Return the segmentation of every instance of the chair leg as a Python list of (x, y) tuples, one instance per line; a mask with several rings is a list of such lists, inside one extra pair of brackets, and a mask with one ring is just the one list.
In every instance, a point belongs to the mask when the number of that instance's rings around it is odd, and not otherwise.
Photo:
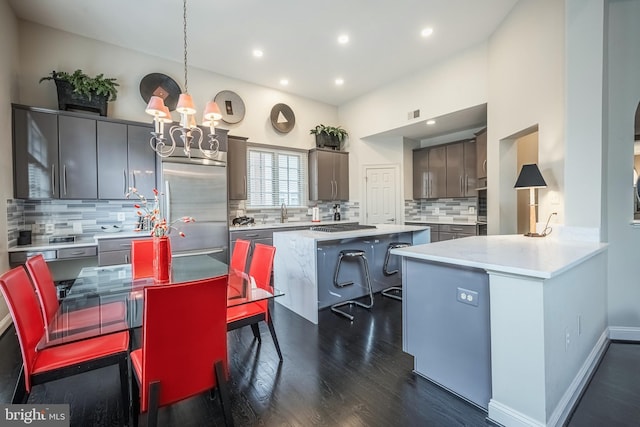
[(250, 325), (254, 336), (260, 343), (261, 341), (261, 337), (258, 323), (254, 323)]
[(276, 334), (275, 330), (271, 317), (268, 317), (267, 321), (266, 322), (268, 326), (270, 332), (279, 357), (280, 362), (282, 362), (283, 358), (279, 344)]
[(129, 362), (126, 352), (119, 362), (120, 380), (123, 410), (123, 422), (128, 426), (130, 419), (130, 405), (131, 399), (130, 400), (129, 378)]
[(132, 372), (131, 378), (132, 398), (132, 410), (133, 426), (137, 427), (138, 425), (140, 410), (140, 388), (138, 382), (136, 378), (135, 373)]
[[(400, 287), (395, 286), (383, 290), (382, 292), (381, 290), (381, 295), (394, 299), (402, 301), (402, 287)], [(396, 291), (400, 293), (400, 295), (392, 293), (394, 292), (392, 291)]]
[(23, 404), (27, 402), (29, 395), (26, 389), (26, 382), (24, 370), (24, 366), (21, 366), (20, 373), (14, 389), (14, 392), (12, 398), (12, 404)]
[(160, 383), (156, 381), (150, 383), (148, 403), (148, 424), (147, 422), (148, 427), (157, 427), (159, 403), (160, 387)]
[(233, 427), (234, 424), (231, 409), (231, 404), (223, 362), (221, 361), (217, 361), (214, 366), (214, 372), (216, 377), (216, 381), (219, 392), (220, 400), (225, 420), (225, 425)]

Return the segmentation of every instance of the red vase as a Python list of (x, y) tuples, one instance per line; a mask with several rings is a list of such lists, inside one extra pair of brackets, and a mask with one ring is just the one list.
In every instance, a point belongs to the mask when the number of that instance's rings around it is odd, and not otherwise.
[(170, 278), (169, 274), (170, 270), (171, 255), (169, 247), (169, 238), (165, 236), (153, 238), (153, 262), (154, 280), (157, 282), (168, 282)]

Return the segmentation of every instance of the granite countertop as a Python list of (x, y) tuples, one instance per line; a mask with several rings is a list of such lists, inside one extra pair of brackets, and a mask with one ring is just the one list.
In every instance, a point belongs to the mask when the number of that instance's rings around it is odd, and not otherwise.
[[(284, 231), (278, 234), (285, 235), (289, 233), (294, 234), (298, 237), (315, 240), (316, 241), (325, 241), (338, 240), (350, 238), (365, 237), (388, 234), (419, 231), (429, 230), (428, 226), (393, 225), (379, 224), (374, 228), (370, 228), (359, 230), (336, 232), (326, 232), (307, 230)], [(327, 225), (330, 223), (326, 222), (321, 225)]]
[(323, 221), (319, 222), (305, 221), (292, 222), (278, 223), (258, 224), (238, 226), (232, 225), (229, 226), (229, 232), (237, 231), (252, 230), (275, 229), (293, 227), (307, 227), (323, 225), (338, 224), (351, 224), (359, 222), (355, 220), (343, 220), (341, 221)]
[(608, 245), (604, 243), (562, 240), (547, 238), (532, 238), (521, 235), (497, 235), (495, 236), (477, 236), (432, 243), (404, 248), (392, 249), (393, 254), (412, 258), (477, 268), (493, 271), (546, 279), (556, 276), (591, 257), (605, 250)]

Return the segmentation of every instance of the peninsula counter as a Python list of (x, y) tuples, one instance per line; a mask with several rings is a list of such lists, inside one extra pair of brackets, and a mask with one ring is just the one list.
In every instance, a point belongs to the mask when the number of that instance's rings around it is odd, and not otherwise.
[[(403, 256), (403, 350), (414, 355), (415, 371), (488, 410), (488, 418), (505, 426), (558, 426), (565, 420), (606, 346), (606, 244), (519, 236), (478, 236), (392, 250), (393, 254)], [(488, 342), (478, 342), (470, 348), (464, 344), (469, 339), (477, 339), (476, 329), (482, 322), (489, 326)], [(430, 315), (430, 304), (434, 307), (445, 303), (451, 310), (440, 310), (438, 322), (434, 324)], [(472, 310), (481, 310), (484, 303), (488, 309), (471, 315), (465, 314)], [(490, 353), (484, 363), (481, 353), (483, 347)], [(442, 327), (449, 328), (453, 334), (442, 334)]]

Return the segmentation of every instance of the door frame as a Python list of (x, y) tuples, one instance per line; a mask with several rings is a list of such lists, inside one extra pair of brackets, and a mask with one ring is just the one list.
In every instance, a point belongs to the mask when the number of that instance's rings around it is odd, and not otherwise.
[(399, 207), (399, 212), (397, 212), (397, 216), (396, 225), (403, 225), (405, 216), (404, 213), (403, 191), (404, 183), (401, 179), (400, 166), (398, 163), (390, 163), (386, 164), (366, 164), (362, 165), (362, 173), (361, 184), (362, 188), (361, 192), (364, 196), (362, 199), (362, 205), (360, 222), (366, 224), (368, 200), (366, 176), (369, 170), (376, 169), (393, 169), (397, 187), (395, 204)]

